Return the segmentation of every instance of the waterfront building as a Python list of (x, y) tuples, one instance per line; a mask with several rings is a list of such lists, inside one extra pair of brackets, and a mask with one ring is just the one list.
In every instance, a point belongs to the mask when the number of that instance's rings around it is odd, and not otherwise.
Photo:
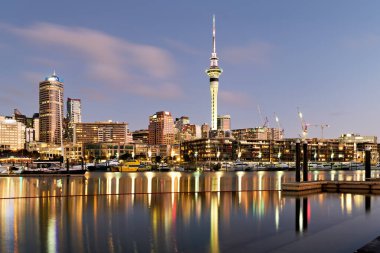
[(149, 130), (147, 129), (140, 129), (142, 130), (137, 130), (133, 132), (132, 131), (133, 142), (138, 143), (148, 144), (149, 140)]
[(107, 160), (112, 159), (124, 154), (130, 154), (135, 151), (134, 150), (134, 145), (131, 143), (124, 143), (111, 142), (107, 143), (87, 143), (83, 145), (84, 153), (84, 157), (86, 161), (92, 162), (95, 160)]
[[(191, 158), (197, 150), (198, 157), (198, 161), (202, 161), (215, 160), (217, 152), (220, 151), (220, 159), (231, 160), (240, 159), (249, 161), (266, 163), (273, 162), (294, 162), (295, 158), (295, 145), (298, 139), (266, 140), (260, 140), (256, 139), (246, 140), (241, 140), (229, 138), (222, 138), (208, 139), (204, 138), (199, 140), (187, 141), (182, 144), (182, 155), (187, 156)], [(359, 144), (355, 147), (354, 143), (350, 142), (343, 142), (340, 138), (332, 139), (322, 139), (315, 138), (306, 140), (308, 144), (308, 161), (313, 162), (331, 163), (340, 162), (363, 162), (365, 149), (371, 147), (372, 164), (376, 164), (379, 160), (377, 143), (363, 143)]]
[(212, 51), (210, 61), (210, 66), (206, 71), (206, 72), (209, 77), (210, 82), (211, 104), (211, 130), (217, 130), (217, 107), (218, 95), (219, 77), (222, 73), (222, 69), (218, 66), (218, 59), (216, 51), (215, 24), (215, 16), (213, 16), (213, 20), (212, 41)]
[(38, 151), (40, 155), (40, 158), (44, 160), (58, 160), (62, 155), (62, 149), (60, 144), (49, 143), (39, 142), (40, 143), (36, 143), (35, 147), (37, 152)]
[(346, 133), (348, 134), (342, 134), (339, 138), (341, 142), (348, 143), (352, 143), (354, 147), (354, 155), (356, 160), (360, 161), (364, 161), (364, 156), (366, 148), (371, 150), (371, 159), (374, 160), (378, 160), (379, 158), (377, 140), (377, 136), (362, 136), (358, 134)]
[(132, 142), (132, 135), (129, 131), (128, 124), (129, 123), (121, 122), (122, 123), (109, 121), (107, 122), (81, 123), (73, 123), (73, 143), (103, 143), (108, 142), (127, 143)]
[(25, 130), (26, 128), (24, 124), (15, 120), (16, 119), (9, 118), (2, 116), (0, 116), (0, 146), (2, 146), (2, 149), (17, 150), (24, 149), (25, 147)]
[(60, 79), (54, 72), (51, 76), (47, 77), (43, 82), (42, 80), (39, 84), (39, 139), (41, 142), (58, 144), (61, 144), (61, 140), (63, 135), (62, 129), (63, 125), (63, 106), (64, 84)]
[(283, 137), (282, 133), (282, 129), (277, 128), (257, 127), (256, 128), (252, 128), (236, 129), (232, 130), (232, 135), (235, 139), (240, 140), (281, 140)]
[(69, 159), (70, 162), (80, 162), (83, 157), (84, 159), (83, 144), (78, 144), (68, 143), (64, 145), (65, 153), (64, 151), (65, 157), (65, 159)]
[(225, 160), (233, 160), (234, 156), (234, 153), (232, 149), (234, 140), (229, 138), (216, 138), (210, 139), (206, 138), (203, 138), (184, 142), (181, 146), (181, 155), (184, 161), (194, 161), (196, 160), (200, 162), (213, 161), (220, 159), (220, 161)]
[(231, 130), (231, 116), (229, 115), (219, 115), (217, 119), (217, 129), (220, 130), (227, 131)]
[(149, 134), (149, 145), (170, 145), (174, 143), (174, 124), (172, 116), (170, 112), (165, 111), (161, 111), (149, 117), (149, 128), (148, 126)]

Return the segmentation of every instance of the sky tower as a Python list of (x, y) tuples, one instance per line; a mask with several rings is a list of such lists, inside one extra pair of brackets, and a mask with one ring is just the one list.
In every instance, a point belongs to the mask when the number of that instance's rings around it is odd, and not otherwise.
[(213, 27), (212, 44), (213, 50), (211, 54), (210, 63), (210, 67), (206, 71), (207, 75), (210, 77), (210, 81), (211, 103), (211, 130), (217, 130), (217, 97), (218, 93), (219, 77), (222, 73), (222, 69), (218, 67), (218, 58), (216, 52), (215, 30), (215, 15), (213, 15)]

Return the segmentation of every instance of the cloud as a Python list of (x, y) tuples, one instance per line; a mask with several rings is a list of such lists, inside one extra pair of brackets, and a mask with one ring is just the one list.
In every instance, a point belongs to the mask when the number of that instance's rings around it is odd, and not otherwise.
[(142, 96), (166, 98), (171, 98), (183, 95), (180, 87), (170, 84), (175, 78), (174, 73), (178, 72), (176, 65), (170, 54), (166, 51), (160, 48), (148, 45), (137, 44), (94, 30), (78, 27), (69, 27), (45, 23), (38, 23), (29, 27), (17, 27), (6, 25), (2, 25), (1, 27), (16, 35), (36, 43), (45, 45), (52, 48), (56, 48), (67, 53), (73, 52), (78, 57), (79, 55), (88, 76), (95, 81), (99, 81), (104, 84), (103, 88), (118, 90)]
[(241, 92), (229, 91), (219, 91), (219, 98), (223, 103), (237, 106), (244, 107), (251, 104), (251, 100), (247, 94)]
[(235, 47), (230, 47), (224, 48), (222, 52), (223, 56), (223, 61), (233, 64), (250, 63), (258, 65), (268, 65), (270, 61), (270, 54), (273, 48), (272, 44), (261, 42), (253, 42), (246, 45)]

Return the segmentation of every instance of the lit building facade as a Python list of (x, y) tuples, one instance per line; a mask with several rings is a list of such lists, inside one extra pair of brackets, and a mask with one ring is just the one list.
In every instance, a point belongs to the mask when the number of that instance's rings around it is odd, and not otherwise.
[(73, 143), (103, 143), (107, 142), (126, 143), (132, 142), (132, 134), (129, 132), (128, 123), (123, 122), (119, 123), (120, 122), (115, 122), (109, 121), (111, 122), (105, 122), (83, 123), (73, 123)]
[(63, 119), (63, 106), (64, 84), (54, 72), (50, 77), (48, 77), (43, 81), (39, 83), (39, 141), (47, 143), (61, 144), (61, 140), (63, 135), (62, 131)]
[(232, 135), (235, 139), (240, 140), (279, 140), (283, 139), (283, 133), (282, 129), (277, 128), (257, 127), (256, 128), (252, 128), (236, 129), (232, 130)]
[(174, 123), (173, 118), (170, 112), (162, 111), (161, 111), (149, 117), (149, 128), (148, 126), (149, 134), (149, 145), (170, 145), (174, 143)]
[(24, 124), (15, 120), (16, 119), (5, 118), (7, 117), (0, 116), (0, 144), (3, 148), (1, 149), (17, 150), (24, 149), (25, 147), (25, 130), (26, 128)]
[[(249, 161), (266, 163), (277, 162), (287, 162), (291, 163), (295, 161), (295, 148), (297, 139), (269, 140), (240, 140), (227, 138), (202, 139), (184, 142), (182, 145), (181, 156), (194, 160), (195, 151), (197, 154), (197, 161), (215, 161), (219, 151), (219, 159), (224, 160), (234, 160), (238, 159)], [(357, 144), (356, 148), (353, 142), (343, 142), (340, 138), (334, 139), (320, 139), (315, 138), (311, 139), (307, 139), (308, 147), (308, 158), (309, 162), (325, 162), (329, 163), (342, 162), (363, 162), (365, 150), (371, 147), (371, 163), (376, 164), (379, 160), (377, 147), (377, 143), (369, 142)]]

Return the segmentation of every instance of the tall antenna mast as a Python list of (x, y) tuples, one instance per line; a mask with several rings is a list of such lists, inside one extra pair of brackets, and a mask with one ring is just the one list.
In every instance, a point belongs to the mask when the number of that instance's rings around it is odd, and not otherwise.
[(216, 46), (215, 31), (216, 33), (215, 24), (215, 15), (213, 15), (213, 55), (214, 53), (216, 57)]

